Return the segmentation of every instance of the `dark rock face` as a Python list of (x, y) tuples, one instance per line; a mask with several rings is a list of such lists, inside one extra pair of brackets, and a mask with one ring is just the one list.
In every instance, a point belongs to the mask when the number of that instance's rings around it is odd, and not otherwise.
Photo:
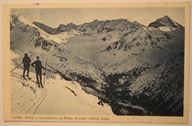
[(48, 26), (42, 23), (38, 22), (33, 22), (34, 26), (35, 25), (46, 32), (50, 34), (55, 34), (56, 29)]
[(77, 27), (75, 24), (71, 23), (70, 23), (66, 25), (63, 24), (59, 25), (59, 26), (56, 31), (56, 33), (58, 33), (66, 31), (73, 29)]
[(169, 26), (173, 28), (183, 28), (183, 26), (182, 26), (168, 17), (169, 16), (165, 16), (161, 18), (160, 18), (153, 22), (148, 25), (150, 27), (159, 28), (157, 27), (164, 26)]

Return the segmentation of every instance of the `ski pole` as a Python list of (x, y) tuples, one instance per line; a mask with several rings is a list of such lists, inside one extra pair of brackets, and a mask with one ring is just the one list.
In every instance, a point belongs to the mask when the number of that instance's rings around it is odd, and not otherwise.
[(21, 62), (20, 64), (18, 64), (15, 68), (10, 71), (11, 72), (12, 72), (22, 64)]
[[(10, 71), (11, 72), (12, 72), (19, 67), (22, 63), (22, 62), (15, 67), (15, 68)], [(32, 56), (31, 54), (30, 57)]]
[(45, 66), (45, 70), (44, 81), (44, 86), (45, 84), (45, 80), (46, 72), (47, 62), (47, 58), (46, 60)]

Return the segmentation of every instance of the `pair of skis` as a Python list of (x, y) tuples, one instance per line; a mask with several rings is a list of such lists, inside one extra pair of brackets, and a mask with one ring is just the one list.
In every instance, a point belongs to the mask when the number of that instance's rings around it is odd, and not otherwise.
[(44, 86), (45, 84), (45, 79), (46, 75), (47, 63), (47, 58), (45, 63), (45, 67), (44, 80)]

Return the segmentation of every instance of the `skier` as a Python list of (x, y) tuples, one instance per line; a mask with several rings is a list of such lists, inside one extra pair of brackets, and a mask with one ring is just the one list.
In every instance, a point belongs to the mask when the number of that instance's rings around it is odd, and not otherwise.
[(42, 68), (45, 69), (47, 69), (43, 67), (41, 61), (40, 62), (40, 57), (38, 56), (35, 58), (38, 59), (31, 64), (34, 68), (35, 66), (36, 74), (36, 78), (38, 86), (38, 87), (42, 86), (40, 87), (44, 88), (42, 84)]
[(30, 56), (29, 58), (27, 53), (25, 53), (22, 61), (23, 65), (23, 78), (25, 78), (25, 71), (27, 71), (27, 75), (26, 75), (30, 80), (29, 73), (30, 63), (31, 61)]

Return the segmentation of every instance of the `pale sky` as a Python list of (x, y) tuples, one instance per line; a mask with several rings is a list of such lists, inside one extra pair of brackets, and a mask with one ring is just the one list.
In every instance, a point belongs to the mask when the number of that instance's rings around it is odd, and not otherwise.
[(167, 7), (164, 7), (160, 8), (63, 8), (57, 9), (59, 8), (53, 9), (41, 9), (37, 8), (27, 9), (17, 9), (16, 11), (25, 15), (26, 18), (32, 21), (37, 21), (45, 24), (52, 27), (58, 27), (59, 24), (66, 24), (71, 22), (75, 24), (81, 24), (89, 22), (91, 22), (96, 19), (101, 20), (107, 20), (123, 18), (123, 19), (127, 19), (132, 22), (132, 21), (136, 21), (147, 26), (150, 23), (156, 20), (157, 19), (162, 17), (166, 15), (170, 17), (170, 18), (184, 26), (184, 12), (185, 12), (184, 8), (180, 7), (181, 8), (173, 7), (175, 8)]

